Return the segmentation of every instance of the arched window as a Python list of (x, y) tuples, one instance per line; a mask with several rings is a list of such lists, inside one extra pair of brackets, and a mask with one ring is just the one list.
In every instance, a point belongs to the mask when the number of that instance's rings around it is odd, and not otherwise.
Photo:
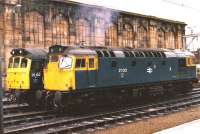
[(157, 33), (157, 48), (164, 48), (165, 46), (165, 32), (163, 30), (159, 29)]
[(29, 47), (36, 46), (42, 46), (44, 43), (44, 19), (42, 15), (35, 11), (31, 11), (33, 12), (27, 12), (25, 15), (24, 21), (25, 29), (24, 27), (25, 36), (24, 40), (25, 46)]
[(124, 24), (122, 34), (122, 43), (123, 47), (134, 47), (133, 40), (134, 40), (133, 37), (134, 37), (133, 34), (133, 27), (129, 24)]
[(91, 40), (90, 33), (90, 26), (88, 21), (84, 19), (80, 19), (76, 21), (76, 43), (83, 43), (85, 45), (90, 45), (90, 38)]
[(106, 38), (105, 41), (105, 45), (110, 46), (118, 46), (118, 40), (117, 29), (117, 25), (115, 24), (111, 24), (107, 26), (109, 27), (106, 28), (105, 37)]
[(142, 26), (141, 25), (138, 29), (137, 36), (137, 43), (138, 43), (136, 47), (139, 48), (147, 48), (148, 43), (147, 45), (148, 42), (147, 37), (147, 30)]
[(172, 31), (169, 32), (169, 38), (168, 36), (169, 40), (169, 48), (175, 49), (175, 33)]
[(68, 20), (66, 20), (62, 14), (57, 15), (54, 19), (53, 17), (52, 30), (52, 41), (53, 45), (57, 44), (62, 45), (68, 45), (69, 41), (69, 25)]
[[(22, 18), (21, 20), (22, 17), (20, 11), (16, 11), (13, 15), (13, 19), (10, 20), (12, 20), (14, 25), (13, 26), (13, 34), (14, 32), (13, 37), (13, 46), (14, 44), (16, 48), (16, 45), (18, 47), (22, 47), (22, 31), (21, 33), (22, 29), (21, 26), (22, 28)], [(39, 22), (41, 23), (43, 22)], [(40, 24), (42, 25), (44, 24)]]
[(105, 41), (105, 29), (104, 25), (105, 27), (104, 23), (104, 19), (100, 18), (101, 17), (96, 17), (94, 27), (95, 25), (95, 30), (94, 28), (95, 34), (94, 32), (95, 38), (94, 36), (95, 40), (94, 38), (95, 42), (95, 45), (99, 46), (100, 44), (101, 46), (104, 45)]

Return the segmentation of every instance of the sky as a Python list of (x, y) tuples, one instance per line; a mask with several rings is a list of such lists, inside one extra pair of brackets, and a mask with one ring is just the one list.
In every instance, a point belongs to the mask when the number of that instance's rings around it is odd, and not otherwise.
[[(197, 1), (199, 0), (123, 0), (119, 1), (115, 0), (70, 0), (72, 1), (84, 3), (93, 5), (97, 5), (115, 9), (127, 11), (135, 13), (139, 13), (141, 14), (154, 16), (162, 18), (168, 19), (185, 22), (187, 24), (186, 29), (186, 35), (192, 33), (192, 32), (196, 34), (200, 33), (200, 2)], [(187, 42), (186, 44), (191, 51), (195, 51), (198, 48), (200, 48), (200, 38), (187, 38)]]

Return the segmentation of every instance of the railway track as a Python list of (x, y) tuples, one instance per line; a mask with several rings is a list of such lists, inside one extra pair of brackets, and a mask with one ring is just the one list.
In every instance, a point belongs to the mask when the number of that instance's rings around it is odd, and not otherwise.
[(39, 121), (45, 120), (57, 117), (59, 116), (52, 113), (55, 111), (51, 110), (53, 111), (48, 110), (50, 111), (35, 111), (25, 112), (10, 114), (4, 116), (4, 127), (7, 127), (13, 125), (18, 125), (30, 122)]
[(14, 94), (8, 91), (6, 91), (4, 90), (3, 104), (6, 105), (12, 104), (16, 103), (16, 97), (15, 99)]
[(4, 115), (7, 114), (15, 113), (20, 112), (25, 112), (30, 110), (29, 106), (27, 105), (29, 104), (18, 104), (20, 105), (16, 104), (10, 104), (8, 105), (4, 105), (3, 108)]
[(3, 104), (3, 108), (4, 114), (13, 113), (19, 112), (26, 111), (29, 109), (28, 106), (29, 105), (25, 103), (23, 104), (17, 104), (16, 100), (12, 100), (11, 95), (12, 97), (12, 93), (8, 92), (5, 92), (3, 99), (2, 98)]
[(6, 98), (3, 99), (3, 104), (6, 105), (12, 104), (16, 102), (13, 102), (9, 100)]
[(85, 129), (94, 130), (103, 127), (107, 125), (113, 124), (121, 122), (131, 122), (143, 119), (144, 118), (150, 118), (156, 116), (168, 114), (172, 112), (176, 112), (190, 106), (196, 105), (200, 105), (200, 89), (196, 89), (186, 95), (179, 95), (178, 99), (166, 100), (158, 103), (148, 104), (142, 106), (125, 108), (123, 110), (119, 110), (109, 111), (101, 113), (88, 115), (73, 116), (56, 114), (55, 111), (48, 111), (32, 112), (21, 114), (16, 114), (4, 116), (4, 123), (5, 127), (4, 132), (6, 134), (12, 134), (21, 133), (19, 134), (28, 133), (43, 133), (47, 134), (56, 133), (64, 133), (69, 132), (69, 133), (78, 131), (87, 130)]

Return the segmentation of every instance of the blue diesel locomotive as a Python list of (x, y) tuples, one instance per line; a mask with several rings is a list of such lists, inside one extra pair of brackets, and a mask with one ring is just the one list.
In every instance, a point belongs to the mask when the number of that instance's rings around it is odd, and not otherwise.
[(117, 48), (95, 47), (69, 47), (56, 45), (49, 48), (49, 60), (44, 72), (44, 87), (47, 92), (47, 96), (56, 106), (61, 105), (70, 104), (74, 102), (74, 100), (80, 100), (84, 101), (84, 97), (88, 97), (88, 94), (92, 96), (101, 95), (110, 92), (110, 97), (116, 93), (120, 93), (126, 92), (127, 94), (136, 96), (148, 93), (154, 93), (163, 92), (171, 90), (180, 90), (184, 91), (192, 88), (192, 84), (197, 81), (196, 76), (196, 65), (193, 63), (194, 55), (187, 51), (178, 50), (150, 49), (133, 49), (127, 48), (121, 49)]

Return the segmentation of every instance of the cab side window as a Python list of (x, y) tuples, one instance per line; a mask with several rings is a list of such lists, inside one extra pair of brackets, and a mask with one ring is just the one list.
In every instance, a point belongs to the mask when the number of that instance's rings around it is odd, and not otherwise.
[(78, 68), (82, 68), (86, 67), (86, 59), (76, 59), (76, 62), (75, 67)]
[(95, 67), (94, 64), (94, 58), (89, 58), (89, 68), (94, 68)]
[(14, 63), (13, 68), (18, 68), (19, 67), (20, 59), (19, 57), (18, 57), (14, 59)]
[(59, 58), (59, 56), (57, 55), (51, 55), (50, 58), (50, 60), (48, 61), (53, 62), (58, 62)]
[(13, 58), (10, 58), (9, 61), (8, 68), (12, 68), (13, 66)]
[(21, 68), (26, 68), (27, 66), (28, 60), (24, 58), (21, 60)]

